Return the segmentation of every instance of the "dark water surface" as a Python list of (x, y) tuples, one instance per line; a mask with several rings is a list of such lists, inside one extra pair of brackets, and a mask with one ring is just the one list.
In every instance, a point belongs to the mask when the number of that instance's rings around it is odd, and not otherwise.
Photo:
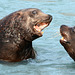
[(33, 42), (33, 46), (34, 48), (37, 52), (37, 56), (35, 60), (31, 60), (31, 59), (27, 61), (24, 61), (16, 63), (12, 63), (0, 62), (0, 75), (75, 75), (75, 63), (69, 56), (65, 50), (60, 44), (59, 41), (61, 37), (59, 31), (60, 26), (64, 24), (68, 25), (69, 26), (75, 26), (75, 0), (0, 0), (0, 19), (9, 14), (20, 9), (29, 8), (38, 8), (44, 12), (52, 15), (53, 16), (53, 20), (49, 27), (48, 27), (42, 31), (44, 31), (44, 33), (43, 37), (40, 38), (34, 41)]

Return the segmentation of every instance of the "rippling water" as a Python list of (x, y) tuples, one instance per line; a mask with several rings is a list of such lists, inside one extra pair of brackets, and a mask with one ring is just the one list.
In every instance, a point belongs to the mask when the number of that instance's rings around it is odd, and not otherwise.
[(74, 23), (75, 25), (75, 0), (0, 0), (0, 19), (9, 14), (17, 10), (27, 8), (38, 8), (44, 12), (44, 13), (51, 14), (53, 17), (53, 19), (50, 25), (50, 26), (43, 30), (44, 32), (44, 33), (43, 37), (40, 38), (34, 41), (33, 42), (33, 46), (34, 48), (37, 52), (37, 56), (35, 60), (29, 59), (31, 60), (19, 62), (18, 63), (14, 63), (0, 62), (0, 75), (75, 75), (75, 63), (69, 56), (65, 50), (60, 44), (59, 41), (61, 37), (60, 34), (59, 29), (61, 25), (65, 24), (69, 26), (75, 26)]

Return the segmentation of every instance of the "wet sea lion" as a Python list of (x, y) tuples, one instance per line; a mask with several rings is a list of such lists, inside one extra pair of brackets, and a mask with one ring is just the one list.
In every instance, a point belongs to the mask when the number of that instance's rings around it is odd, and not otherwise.
[(50, 24), (51, 20), (52, 20), (52, 16), (44, 13), (40, 10), (35, 8), (31, 8), (27, 9), (23, 9), (12, 13), (0, 20), (0, 60), (2, 60), (12, 62), (17, 62), (21, 61), (25, 59), (31, 58), (34, 59), (35, 57), (35, 52), (32, 46), (32, 41), (42, 36), (42, 32), (41, 31)]
[(69, 27), (65, 25), (62, 25), (60, 28), (60, 32), (62, 36), (62, 39), (60, 41), (61, 44), (65, 49), (73, 60), (75, 61), (75, 27)]

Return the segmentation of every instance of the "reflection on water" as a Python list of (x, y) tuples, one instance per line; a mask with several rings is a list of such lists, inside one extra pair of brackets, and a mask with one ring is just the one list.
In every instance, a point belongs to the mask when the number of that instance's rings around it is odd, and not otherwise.
[(37, 52), (37, 56), (35, 60), (29, 59), (29, 60), (16, 63), (0, 62), (0, 75), (75, 75), (75, 64), (74, 62), (69, 56), (65, 50), (60, 44), (59, 41), (61, 37), (60, 35), (60, 31), (59, 29), (62, 24), (64, 24), (70, 26), (75, 26), (74, 23), (75, 25), (75, 1), (73, 0), (0, 0), (0, 18), (2, 18), (7, 15), (13, 12), (21, 9), (32, 8), (38, 8), (44, 12), (44, 13), (51, 14), (53, 17), (53, 19), (50, 25), (51, 26), (49, 26), (43, 30), (44, 32), (43, 37), (40, 38), (34, 41), (33, 42), (33, 46), (34, 48)]
[(59, 13), (66, 16), (75, 16), (75, 14), (71, 13)]

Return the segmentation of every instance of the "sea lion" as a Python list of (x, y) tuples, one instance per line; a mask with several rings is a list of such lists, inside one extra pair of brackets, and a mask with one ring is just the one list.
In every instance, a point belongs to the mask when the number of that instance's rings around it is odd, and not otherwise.
[(73, 60), (75, 61), (75, 27), (69, 27), (65, 25), (62, 25), (60, 28), (60, 32), (62, 36), (62, 39), (60, 41), (61, 44), (65, 49)]
[(48, 14), (43, 13), (41, 10), (34, 8), (29, 8), (27, 9), (23, 9), (12, 13), (0, 20), (0, 60), (2, 60), (12, 62), (17, 62), (21, 61), (25, 59), (31, 58), (34, 59), (35, 57), (35, 51), (32, 46), (32, 41), (42, 36), (42, 32), (41, 32), (44, 28), (48, 26), (52, 20), (52, 16)]

